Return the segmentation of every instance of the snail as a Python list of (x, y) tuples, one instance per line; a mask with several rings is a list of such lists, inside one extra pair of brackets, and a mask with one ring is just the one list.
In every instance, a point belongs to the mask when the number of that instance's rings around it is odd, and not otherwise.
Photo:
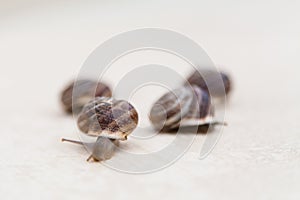
[[(73, 82), (66, 87), (61, 94), (61, 103), (62, 101), (63, 108), (67, 113), (72, 114), (70, 113), (78, 114), (81, 110), (85, 104), (95, 97), (99, 97), (103, 96), (106, 97), (111, 97), (112, 95), (111, 89), (105, 84), (103, 83), (90, 80), (80, 80), (76, 81), (76, 87), (74, 82)], [(73, 91), (75, 85), (76, 92)]]
[(150, 111), (149, 118), (155, 129), (163, 131), (169, 131), (180, 127), (195, 126), (199, 126), (213, 124), (219, 124), (213, 118), (214, 114), (214, 110), (211, 101), (210, 97), (206, 91), (195, 85), (190, 86), (182, 86), (176, 89), (165, 94), (155, 102)]
[[(77, 124), (79, 129), (84, 133), (90, 136), (97, 137), (97, 141), (95, 143), (92, 148), (92, 153), (88, 159), (88, 161), (92, 159), (95, 161), (100, 161), (108, 159), (112, 156), (115, 146), (118, 145), (119, 140), (126, 140), (128, 135), (133, 132), (136, 127), (138, 123), (138, 114), (135, 108), (131, 104), (124, 100), (116, 100), (112, 98), (108, 97), (96, 97), (85, 105), (82, 110), (78, 116)], [(92, 145), (90, 144), (81, 142), (67, 139), (62, 139), (62, 141), (66, 141), (84, 145)]]
[[(213, 97), (221, 97), (227, 94), (231, 91), (232, 87), (232, 82), (228, 74), (227, 74), (223, 72), (218, 72), (213, 70), (207, 69), (203, 70), (202, 69), (200, 74), (200, 72), (196, 70), (188, 77), (187, 82), (186, 84), (195, 85), (196, 85), (205, 91), (210, 93)], [(224, 84), (220, 84), (216, 81), (221, 78)], [(225, 88), (225, 92), (224, 94), (224, 90)]]

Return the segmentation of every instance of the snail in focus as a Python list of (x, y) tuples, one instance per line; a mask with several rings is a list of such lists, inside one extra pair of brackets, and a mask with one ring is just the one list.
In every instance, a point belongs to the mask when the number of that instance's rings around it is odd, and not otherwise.
[[(78, 114), (86, 103), (87, 103), (95, 97), (111, 97), (112, 95), (111, 89), (105, 84), (101, 82), (98, 82), (90, 80), (78, 80), (78, 81), (70, 83), (63, 91), (61, 94), (61, 100), (63, 107), (63, 108), (67, 113), (72, 114), (70, 113)], [(73, 91), (74, 88), (76, 88), (76, 92)]]
[[(210, 69), (203, 69), (203, 71), (202, 69), (200, 74), (200, 72), (196, 70), (188, 77), (186, 85), (188, 84), (192, 85), (196, 85), (202, 89), (203, 90), (207, 92), (214, 97), (222, 97), (230, 92), (232, 88), (232, 82), (230, 76), (224, 72), (220, 72)], [(218, 80), (222, 80), (223, 84), (218, 83)], [(225, 88), (225, 92), (224, 94), (224, 90)]]
[[(124, 100), (116, 100), (112, 98), (106, 97), (96, 97), (96, 98), (87, 103), (83, 108), (78, 117), (77, 124), (79, 129), (84, 133), (90, 136), (97, 137), (97, 141), (92, 145), (92, 153), (87, 160), (102, 161), (110, 158), (114, 151), (116, 145), (118, 145), (119, 140), (126, 140), (128, 135), (133, 132), (136, 127), (138, 123), (138, 114), (135, 108), (131, 104)], [(89, 144), (77, 141), (65, 139), (61, 140), (75, 143), (85, 145), (91, 146), (92, 144)]]
[(196, 126), (200, 126), (212, 124), (220, 124), (213, 119), (214, 115), (214, 110), (211, 101), (210, 97), (206, 91), (195, 85), (190, 86), (182, 86), (176, 89), (165, 94), (155, 102), (150, 111), (149, 118), (155, 129), (163, 131), (169, 131), (181, 127)]

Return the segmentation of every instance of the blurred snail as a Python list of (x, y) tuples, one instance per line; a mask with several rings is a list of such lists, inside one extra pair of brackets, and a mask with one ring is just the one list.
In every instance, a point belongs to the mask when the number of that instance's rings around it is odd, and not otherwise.
[[(78, 117), (77, 124), (79, 129), (84, 133), (90, 136), (97, 137), (97, 141), (93, 144), (92, 149), (92, 153), (88, 159), (88, 161), (92, 159), (95, 161), (99, 161), (109, 159), (112, 155), (117, 144), (119, 140), (126, 140), (128, 135), (136, 128), (138, 121), (138, 114), (135, 108), (131, 104), (124, 100), (116, 100), (112, 98), (106, 97), (96, 97), (96, 98), (87, 103), (83, 108)], [(71, 140), (66, 139), (62, 139), (62, 141), (66, 141), (84, 145), (92, 145), (92, 144)]]
[(214, 117), (214, 112), (210, 97), (206, 91), (195, 85), (191, 86), (183, 86), (165, 94), (155, 102), (151, 109), (150, 113), (149, 118), (153, 125), (155, 129), (165, 131), (169, 131), (180, 127), (193, 126), (199, 126), (220, 123), (213, 120), (213, 115)]
[[(224, 73), (225, 72), (220, 72), (210, 69), (204, 69), (200, 71), (200, 72), (196, 70), (189, 76), (186, 84), (195, 85), (196, 85), (214, 97), (222, 97), (227, 94), (229, 93), (232, 88), (232, 82), (228, 74)], [(219, 84), (218, 80), (222, 80), (223, 84)], [(224, 94), (224, 90), (225, 88), (225, 92)]]
[[(103, 83), (90, 80), (79, 80), (75, 82), (73, 82), (66, 87), (63, 91), (61, 95), (61, 101), (65, 112), (78, 114), (86, 103), (93, 99), (95, 97), (100, 97), (102, 96), (107, 97), (111, 97), (112, 95), (111, 89), (105, 84)], [(76, 85), (76, 92), (72, 91)]]

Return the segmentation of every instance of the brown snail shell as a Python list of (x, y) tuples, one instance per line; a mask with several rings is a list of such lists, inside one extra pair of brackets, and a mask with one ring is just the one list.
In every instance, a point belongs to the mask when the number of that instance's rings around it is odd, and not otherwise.
[(213, 122), (214, 110), (210, 97), (207, 92), (206, 92), (197, 86), (193, 85), (195, 86), (192, 86), (192, 91), (194, 92), (192, 104), (190, 106), (188, 113), (178, 122), (172, 125), (171, 128), (177, 128), (180, 126), (199, 126), (212, 123)]
[(90, 80), (79, 80), (77, 81), (76, 82), (76, 93), (73, 93), (74, 85), (75, 87), (75, 82), (70, 83), (63, 91), (61, 95), (61, 101), (65, 112), (78, 114), (86, 103), (93, 99), (95, 97), (100, 97), (102, 96), (107, 97), (111, 97), (112, 95), (111, 89), (105, 84), (103, 83)]
[(136, 128), (138, 121), (138, 114), (135, 108), (131, 104), (124, 100), (116, 100), (112, 98), (106, 97), (97, 97), (85, 105), (78, 117), (77, 123), (80, 130), (88, 135), (93, 136), (97, 136), (106, 137), (111, 139), (126, 140), (128, 135)]
[(87, 103), (79, 114), (77, 123), (80, 130), (84, 133), (88, 135), (97, 137), (97, 140), (94, 144), (71, 140), (66, 139), (62, 139), (62, 141), (66, 141), (78, 144), (89, 146), (92, 148), (92, 153), (87, 160), (93, 159), (95, 161), (100, 161), (108, 159), (112, 156), (116, 146), (120, 140), (126, 140), (128, 135), (135, 129), (138, 123), (138, 114), (135, 108), (131, 104), (124, 100), (116, 100), (112, 98), (106, 97), (96, 97), (96, 98)]
[(193, 100), (193, 94), (192, 90), (188, 89), (186, 88), (188, 87), (181, 87), (165, 94), (155, 102), (151, 109), (149, 117), (150, 120), (156, 129), (165, 129), (170, 127), (174, 124), (178, 123), (180, 121), (181, 117), (187, 115), (188, 113)]
[(156, 102), (154, 104), (150, 112), (149, 118), (155, 128), (159, 130), (166, 131), (178, 128), (180, 126), (198, 126), (211, 123), (213, 120), (213, 114), (214, 116), (213, 108), (210, 97), (207, 92), (206, 92), (194, 84), (192, 87), (187, 86), (183, 86), (165, 94)]
[[(232, 83), (231, 79), (228, 74), (224, 72), (220, 72), (213, 70), (207, 69), (203, 69), (203, 70), (199, 72), (200, 71), (195, 70), (189, 77), (186, 84), (195, 85), (196, 85), (213, 96), (214, 97), (221, 97), (229, 93), (232, 87)], [(220, 80), (220, 76), (224, 84), (219, 84), (216, 80)], [(224, 90), (225, 88), (225, 92), (224, 94)], [(209, 90), (208, 88), (209, 85)]]

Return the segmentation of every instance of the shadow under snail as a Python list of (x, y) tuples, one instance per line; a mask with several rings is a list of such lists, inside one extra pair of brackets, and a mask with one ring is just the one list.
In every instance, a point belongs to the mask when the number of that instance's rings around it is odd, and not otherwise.
[[(70, 83), (63, 91), (61, 94), (61, 100), (63, 107), (63, 108), (67, 113), (72, 114), (70, 113), (78, 114), (86, 103), (87, 103), (91, 100), (96, 97), (111, 97), (112, 95), (111, 89), (105, 84), (101, 82), (98, 82), (90, 80), (78, 80), (78, 81)], [(76, 92), (73, 91), (75, 87), (76, 85)]]
[(65, 141), (83, 145), (92, 146), (92, 153), (87, 160), (91, 160), (98, 161), (105, 160), (111, 158), (115, 148), (118, 144), (119, 140), (126, 140), (128, 135), (135, 129), (138, 123), (138, 114), (135, 108), (131, 104), (124, 100), (116, 100), (112, 98), (106, 97), (96, 97), (96, 98), (87, 103), (83, 108), (78, 117), (77, 124), (79, 129), (84, 133), (90, 136), (97, 137), (97, 141), (93, 144), (77, 141), (65, 139), (61, 141)]

